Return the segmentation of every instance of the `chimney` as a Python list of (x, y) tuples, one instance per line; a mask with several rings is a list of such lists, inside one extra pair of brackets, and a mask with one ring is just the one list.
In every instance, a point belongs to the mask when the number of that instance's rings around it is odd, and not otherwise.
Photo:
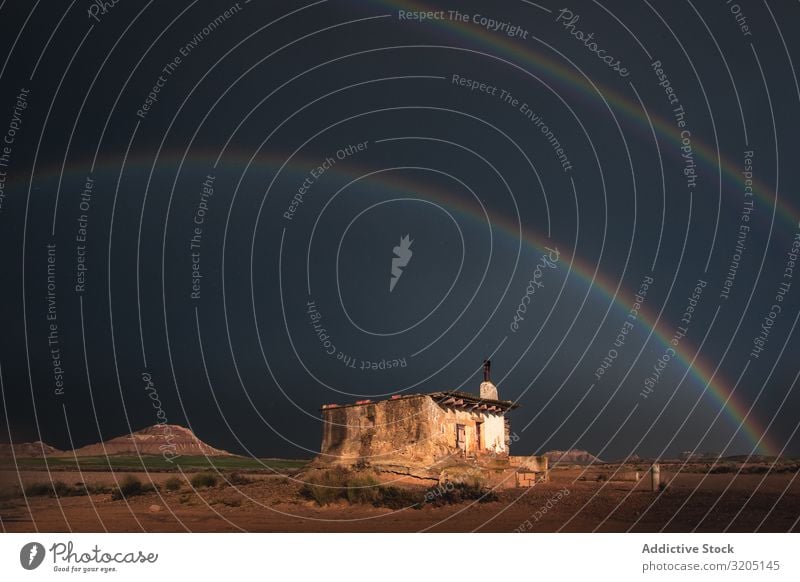
[(480, 386), (480, 398), (486, 400), (498, 400), (498, 392), (496, 386), (491, 381), (490, 375), (491, 363), (490, 359), (484, 359), (483, 372), (484, 379)]

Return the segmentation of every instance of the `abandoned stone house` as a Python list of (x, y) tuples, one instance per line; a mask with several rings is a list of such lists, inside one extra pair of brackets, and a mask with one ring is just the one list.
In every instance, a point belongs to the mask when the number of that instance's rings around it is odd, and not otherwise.
[(453, 480), (468, 477), (504, 487), (528, 486), (547, 477), (547, 459), (543, 457), (515, 457), (510, 455), (511, 433), (508, 412), (519, 407), (514, 402), (499, 399), (497, 388), (490, 380), (490, 363), (487, 359), (484, 365), (484, 379), (477, 394), (458, 391), (442, 391), (424, 394), (396, 395), (381, 401), (361, 400), (351, 404), (327, 404), (322, 407), (323, 433), (322, 446), (316, 465), (342, 465), (352, 467), (365, 467), (411, 480), (434, 481)]

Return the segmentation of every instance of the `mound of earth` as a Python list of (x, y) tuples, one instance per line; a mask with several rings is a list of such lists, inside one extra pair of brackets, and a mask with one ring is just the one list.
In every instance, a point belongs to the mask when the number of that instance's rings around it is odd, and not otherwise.
[(647, 459), (642, 458), (637, 454), (631, 454), (626, 457), (616, 461), (617, 463), (622, 464), (628, 463), (630, 464), (647, 462)]
[(157, 424), (126, 435), (116, 437), (102, 443), (91, 444), (75, 450), (74, 453), (79, 456), (128, 455), (158, 455), (168, 452), (181, 455), (234, 456), (229, 452), (213, 447), (199, 439), (192, 431), (179, 425), (163, 424)]
[(18, 443), (11, 444), (5, 443), (0, 444), (0, 458), (9, 458), (13, 457), (22, 458), (35, 458), (63, 454), (63, 452), (41, 441), (34, 441), (36, 442)]
[(567, 451), (563, 451), (555, 450), (544, 453), (548, 460), (550, 466), (557, 464), (563, 464), (586, 465), (591, 464), (602, 463), (604, 462), (585, 450), (572, 449)]

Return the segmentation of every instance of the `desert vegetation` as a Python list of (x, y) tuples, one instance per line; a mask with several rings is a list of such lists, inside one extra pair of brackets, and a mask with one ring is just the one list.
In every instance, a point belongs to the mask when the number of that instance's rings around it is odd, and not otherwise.
[(375, 476), (367, 471), (353, 471), (339, 466), (310, 477), (300, 490), (300, 494), (322, 506), (342, 500), (354, 504), (370, 504), (376, 507), (385, 507), (391, 509), (413, 508), (419, 509), (426, 505), (437, 506), (472, 501), (486, 502), (497, 500), (497, 496), (493, 491), (484, 489), (478, 482), (460, 483), (447, 482), (441, 485), (427, 489), (416, 487), (401, 487), (381, 484)]
[(25, 487), (24, 492), (25, 496), (30, 497), (46, 496), (47, 497), (61, 497), (82, 496), (95, 494), (110, 493), (112, 488), (104, 485), (95, 485), (78, 482), (71, 486), (59, 480), (49, 482), (35, 482), (30, 484)]

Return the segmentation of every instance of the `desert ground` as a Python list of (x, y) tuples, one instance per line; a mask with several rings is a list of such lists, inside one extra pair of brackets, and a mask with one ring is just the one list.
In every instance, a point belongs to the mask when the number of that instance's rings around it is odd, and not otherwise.
[[(708, 465), (661, 465), (662, 490), (651, 491), (647, 474), (638, 481), (615, 480), (622, 472), (639, 468), (608, 465), (587, 467), (557, 467), (551, 470), (549, 480), (533, 487), (499, 491), (488, 500), (465, 500), (438, 505), (429, 503), (391, 508), (367, 502), (338, 499), (322, 505), (304, 492), (300, 469), (289, 464), (282, 471), (250, 470), (235, 473), (225, 469), (209, 472), (75, 470), (5, 469), (0, 471), (0, 524), (5, 532), (138, 532), (234, 532), (238, 531), (261, 532), (555, 532), (685, 531), (780, 532), (800, 530), (800, 484), (796, 464), (779, 468), (730, 466), (709, 470)], [(66, 486), (62, 494), (21, 495), (48, 481), (48, 475)], [(113, 489), (132, 477), (142, 483), (142, 489), (134, 494), (114, 497)], [(212, 479), (196, 479), (197, 475), (213, 475)]]

